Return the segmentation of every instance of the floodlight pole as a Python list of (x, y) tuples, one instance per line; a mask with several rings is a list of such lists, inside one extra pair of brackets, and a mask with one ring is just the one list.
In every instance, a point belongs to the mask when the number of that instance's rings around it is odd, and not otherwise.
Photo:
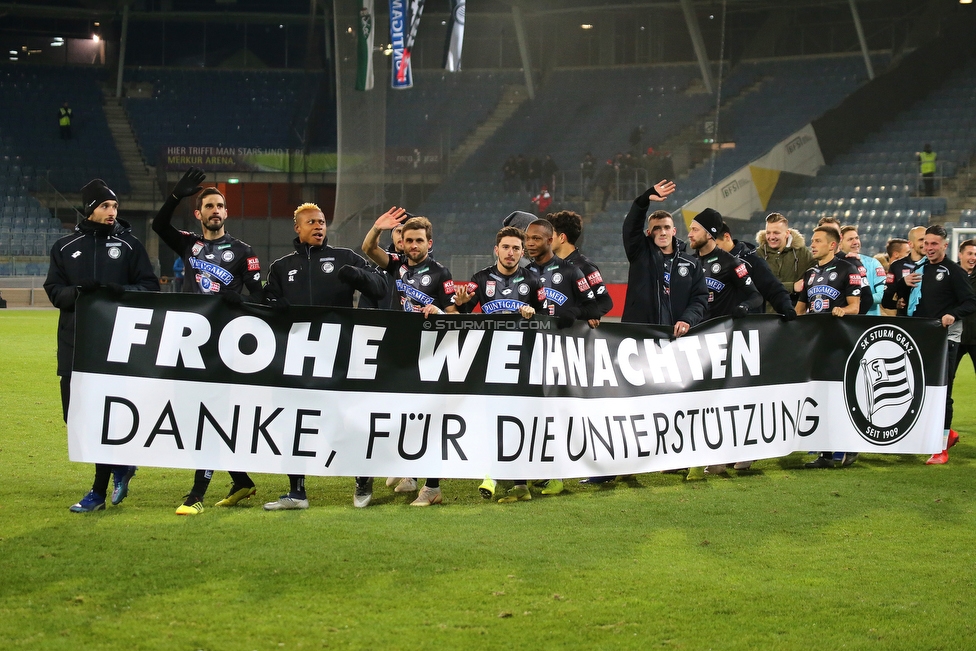
[(681, 5), (689, 32), (699, 65), (703, 82), (708, 93), (712, 93), (714, 85), (707, 53), (694, 8), (693, 0), (681, 0)]
[(129, 4), (127, 1), (123, 7), (121, 34), (118, 57), (118, 64), (117, 79), (115, 97), (120, 99), (122, 94), (124, 65), (127, 39), (127, 34), (129, 18)]
[(855, 0), (849, 0), (850, 7), (854, 24), (864, 59), (869, 80), (873, 80), (875, 76), (860, 17), (856, 5)]
[(528, 99), (534, 100), (534, 89), (532, 77), (532, 69), (522, 11), (520, 6), (512, 5), (512, 13), (522, 65), (526, 82)]

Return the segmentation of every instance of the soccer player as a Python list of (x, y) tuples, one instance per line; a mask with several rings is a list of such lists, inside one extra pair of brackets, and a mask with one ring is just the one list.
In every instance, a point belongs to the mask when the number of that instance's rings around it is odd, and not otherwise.
[[(99, 287), (107, 287), (112, 293), (120, 295), (123, 291), (159, 291), (160, 287), (145, 249), (132, 233), (128, 223), (118, 218), (118, 199), (114, 192), (100, 179), (95, 179), (82, 188), (83, 209), (86, 219), (77, 225), (73, 233), (57, 240), (50, 252), (50, 265), (44, 288), (53, 305), (60, 310), (57, 338), (57, 372), (59, 376), (64, 420), (67, 421), (75, 339), (75, 304), (79, 293), (93, 291)], [(87, 513), (104, 509), (110, 476), (114, 474), (111, 503), (116, 506), (127, 496), (129, 482), (136, 471), (135, 467), (97, 463), (95, 467), (95, 477), (90, 491), (78, 502), (69, 508), (72, 512)]]
[[(454, 306), (449, 307), (447, 311), (471, 312), (479, 303), (484, 314), (520, 314), (525, 318), (532, 318), (537, 308), (541, 309), (544, 299), (544, 293), (541, 279), (533, 272), (519, 267), (524, 251), (525, 234), (517, 228), (505, 225), (497, 234), (494, 251), (496, 263), (474, 274), (470, 282), (455, 284)], [(517, 480), (514, 487), (498, 500), (499, 503), (512, 503), (531, 499), (526, 480)], [(498, 482), (487, 476), (479, 488), (483, 498), (492, 499)]]
[[(589, 322), (602, 316), (601, 308), (595, 299), (595, 294), (580, 269), (555, 255), (553, 249), (554, 229), (549, 221), (540, 219), (532, 222), (528, 227), (526, 233), (526, 249), (532, 260), (526, 268), (540, 276), (544, 294), (544, 298), (541, 308), (542, 313), (556, 317), (559, 327), (568, 327), (577, 319)], [(564, 489), (563, 479), (550, 479), (544, 483), (542, 491), (543, 495), (553, 495), (561, 493)]]
[[(806, 272), (796, 308), (798, 314), (829, 313), (838, 318), (858, 314), (862, 284), (862, 275), (847, 259), (836, 256), (840, 241), (840, 232), (832, 223), (816, 227), (814, 231), (810, 246), (815, 262)], [(808, 468), (830, 468), (834, 466), (833, 452), (821, 452), (816, 459), (804, 465)], [(857, 453), (842, 453), (841, 466), (846, 467), (852, 464), (857, 457)]]
[(699, 262), (703, 268), (709, 293), (708, 306), (704, 320), (726, 316), (741, 317), (762, 305), (762, 296), (755, 287), (744, 262), (717, 247), (716, 240), (721, 234), (724, 221), (720, 213), (710, 208), (706, 208), (694, 218), (689, 229), (689, 243), (697, 253)]
[[(362, 250), (372, 261), (396, 279), (396, 288), (400, 306), (404, 311), (423, 313), (425, 317), (435, 313), (440, 313), (453, 306), (454, 284), (449, 270), (429, 256), (429, 252), (433, 243), (431, 222), (425, 217), (409, 215), (403, 208), (393, 207), (378, 218), (364, 239)], [(438, 478), (428, 478), (422, 490), (411, 504), (415, 506), (426, 506), (442, 503), (442, 496)], [(385, 230), (391, 230), (402, 223), (403, 254), (385, 252), (378, 244), (380, 234)], [(387, 480), (388, 487), (396, 484), (395, 492), (414, 492), (417, 488), (417, 478), (398, 478), (392, 477)]]
[(948, 460), (948, 449), (954, 441), (950, 442), (953, 407), (952, 389), (956, 366), (955, 362), (963, 328), (962, 319), (976, 312), (976, 297), (967, 272), (945, 255), (948, 244), (946, 231), (940, 224), (926, 228), (923, 238), (923, 251), (926, 258), (915, 267), (913, 272), (895, 281), (895, 294), (906, 297), (906, 312), (908, 316), (939, 320), (948, 331), (948, 348), (946, 370), (947, 390), (942, 452), (934, 454), (925, 462), (930, 465), (945, 464)]
[(874, 301), (867, 273), (867, 269), (863, 265), (858, 254), (845, 250), (843, 225), (836, 219), (832, 217), (827, 216), (821, 218), (818, 222), (818, 226), (822, 226), (826, 225), (837, 229), (840, 239), (835, 255), (836, 258), (847, 260), (851, 265), (855, 267), (862, 278), (862, 290), (859, 296), (859, 314), (863, 315), (868, 313), (873, 307)]
[[(182, 289), (184, 293), (217, 295), (233, 306), (242, 303), (241, 294), (245, 286), (251, 295), (260, 295), (262, 287), (259, 259), (249, 245), (229, 235), (225, 229), (227, 214), (225, 198), (214, 186), (203, 190), (200, 185), (206, 178), (206, 173), (192, 166), (176, 184), (172, 192), (154, 218), (152, 228), (160, 237), (184, 262), (185, 275)], [(192, 487), (176, 511), (176, 515), (198, 515), (204, 511), (203, 500), (213, 476), (213, 470), (197, 469)], [(233, 506), (254, 495), (256, 491), (255, 484), (246, 472), (230, 471), (232, 483), (229, 493), (215, 506)], [(181, 201), (198, 193), (194, 215), (202, 227), (202, 234), (178, 230), (171, 223), (174, 211)]]
[(853, 261), (855, 255), (859, 261), (858, 270), (865, 278), (867, 284), (862, 295), (870, 292), (872, 304), (870, 308), (860, 313), (875, 316), (880, 316), (881, 301), (884, 294), (886, 282), (886, 273), (880, 262), (871, 257), (861, 253), (861, 246), (857, 226), (848, 225), (841, 228), (841, 235), (840, 250), (847, 255), (849, 260)]
[[(957, 370), (964, 355), (968, 354), (976, 370), (976, 315), (971, 315), (963, 318), (963, 331), (961, 336), (959, 349), (955, 362)], [(976, 239), (967, 239), (959, 245), (959, 264), (968, 275), (972, 286), (976, 291)]]
[(912, 273), (914, 269), (925, 257), (923, 250), (923, 241), (926, 229), (922, 226), (916, 226), (908, 231), (908, 240), (910, 248), (908, 254), (891, 262), (886, 277), (886, 286), (882, 301), (882, 307), (887, 310), (895, 312), (891, 315), (906, 316), (907, 297), (895, 295), (895, 285), (898, 280)]
[[(297, 235), (293, 243), (295, 250), (272, 263), (265, 289), (265, 301), (277, 309), (286, 309), (291, 305), (307, 305), (352, 308), (355, 290), (374, 298), (382, 296), (385, 292), (384, 277), (372, 271), (364, 259), (349, 249), (328, 246), (326, 219), (321, 209), (315, 203), (303, 203), (294, 212), (294, 228)], [(289, 475), (290, 491), (273, 502), (266, 503), (263, 508), (269, 511), (299, 509), (307, 509), (309, 504), (305, 487), (305, 475)], [(355, 507), (362, 508), (368, 506), (372, 497), (372, 477), (356, 478), (356, 489), (353, 501)]]
[[(599, 268), (575, 246), (583, 231), (582, 217), (573, 211), (561, 211), (550, 215), (545, 218), (552, 224), (554, 232), (552, 250), (555, 255), (572, 264), (581, 270), (594, 294), (595, 299), (599, 307), (600, 317), (606, 315), (613, 307), (613, 302), (605, 285)], [(600, 318), (587, 321), (591, 328), (597, 328), (600, 322)]]

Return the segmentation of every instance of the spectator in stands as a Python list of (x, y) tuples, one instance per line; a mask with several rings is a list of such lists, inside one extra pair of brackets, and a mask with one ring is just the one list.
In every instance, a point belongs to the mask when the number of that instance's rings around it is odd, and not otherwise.
[[(813, 260), (811, 252), (805, 245), (803, 236), (796, 230), (789, 228), (788, 220), (781, 213), (773, 212), (766, 217), (766, 229), (757, 233), (757, 254), (766, 261), (773, 273), (783, 285), (795, 304), (797, 295), (802, 286), (802, 279), (806, 270), (812, 266)], [(773, 311), (771, 305), (767, 311)]]
[(880, 304), (884, 293), (886, 280), (886, 272), (877, 260), (860, 252), (861, 246), (857, 226), (848, 225), (841, 228), (841, 235), (840, 250), (853, 260), (852, 256), (856, 255), (860, 262), (859, 269), (867, 280), (867, 286), (862, 294), (870, 292), (873, 304), (865, 313), (869, 315), (880, 316)]
[[(191, 272), (184, 277), (182, 292), (216, 296), (232, 306), (240, 306), (244, 288), (259, 301), (262, 291), (260, 262), (250, 245), (228, 234), (225, 228), (227, 213), (224, 196), (214, 187), (203, 189), (200, 185), (206, 178), (206, 174), (198, 168), (190, 167), (176, 184), (152, 221), (153, 231), (182, 259)], [(203, 501), (212, 479), (214, 470), (197, 468), (190, 491), (184, 497), (184, 501), (176, 510), (176, 515), (199, 515), (204, 511)], [(245, 471), (229, 471), (232, 482), (229, 494), (215, 505), (229, 508), (256, 494), (255, 484)], [(195, 216), (201, 226), (201, 233), (193, 233), (176, 229), (171, 223), (174, 212), (181, 201), (197, 194)]]
[(174, 279), (173, 284), (175, 289), (172, 291), (181, 291), (184, 281), (185, 266), (182, 257), (176, 255), (173, 265), (173, 277)]
[[(328, 244), (326, 221), (323, 211), (315, 203), (303, 203), (293, 212), (294, 230), (298, 236), (293, 239), (294, 251), (276, 260), (269, 269), (265, 300), (273, 306), (286, 308), (291, 305), (309, 305), (351, 308), (356, 290), (377, 300), (383, 297), (386, 287), (383, 277), (371, 270), (363, 258), (349, 249), (332, 247)], [(304, 475), (289, 474), (290, 491), (273, 502), (265, 503), (264, 510), (279, 510), (306, 509), (308, 505)], [(372, 478), (357, 476), (354, 506), (361, 508), (367, 506), (372, 498)]]
[(923, 182), (925, 196), (934, 196), (934, 183), (936, 168), (936, 162), (937, 154), (932, 151), (931, 144), (926, 143), (922, 152), (916, 152), (916, 158), (919, 163), (919, 169)]
[[(160, 287), (145, 249), (132, 233), (128, 223), (118, 218), (118, 200), (114, 192), (100, 179), (95, 179), (82, 188), (83, 209), (86, 219), (77, 225), (73, 233), (59, 239), (51, 249), (49, 271), (43, 287), (53, 305), (60, 310), (57, 339), (57, 372), (60, 377), (63, 417), (67, 423), (75, 338), (75, 304), (80, 293), (92, 292), (100, 287), (106, 288), (114, 295), (120, 296), (125, 291), (159, 291)], [(109, 477), (115, 473), (111, 503), (118, 505), (127, 495), (129, 481), (135, 473), (135, 467), (97, 463), (95, 467), (95, 476), (90, 492), (69, 509), (74, 512), (84, 513), (104, 510)]]
[(531, 203), (535, 205), (536, 214), (541, 218), (545, 216), (549, 207), (552, 203), (552, 197), (548, 190), (548, 185), (543, 185), (537, 195), (531, 199)]
[(542, 165), (540, 160), (537, 156), (533, 156), (528, 163), (528, 181), (529, 183), (526, 189), (529, 192), (534, 194), (540, 191), (542, 181)]
[(643, 125), (637, 125), (630, 134), (628, 141), (631, 150), (636, 156), (642, 149), (641, 145), (644, 132), (644, 128)]
[(516, 158), (515, 164), (516, 174), (522, 188), (526, 191), (530, 191), (529, 170), (529, 162), (521, 152)]
[(675, 236), (674, 222), (670, 214), (662, 210), (655, 211), (645, 220), (651, 201), (662, 202), (676, 189), (673, 182), (663, 180), (635, 199), (624, 221), (622, 231), (624, 248), (629, 262), (628, 281), (622, 317), (623, 322), (671, 326), (674, 337), (681, 337), (703, 319), (708, 302), (708, 292), (703, 271), (697, 261), (683, 249), (682, 243)]
[(581, 175), (582, 193), (584, 200), (588, 200), (592, 183), (596, 172), (596, 160), (592, 153), (587, 150), (580, 165)]
[(70, 140), (72, 137), (72, 130), (71, 125), (73, 113), (67, 101), (65, 101), (59, 111), (59, 120), (60, 136), (62, 140)]
[(602, 194), (601, 212), (606, 210), (607, 203), (617, 176), (619, 168), (612, 160), (608, 159), (605, 164), (600, 170), (595, 180), (595, 185), (601, 190)]
[(550, 155), (546, 155), (541, 167), (542, 183), (555, 191), (556, 187), (556, 174), (559, 170), (558, 166), (554, 161)]
[[(959, 348), (955, 363), (957, 369), (963, 357), (968, 354), (976, 370), (976, 313), (963, 318), (963, 329), (960, 341)], [(968, 239), (959, 244), (959, 265), (968, 275), (971, 286), (976, 290), (976, 239)]]
[(941, 453), (934, 454), (925, 462), (929, 465), (945, 464), (948, 460), (948, 450), (959, 437), (951, 437), (951, 424), (953, 413), (952, 390), (956, 367), (955, 360), (958, 353), (963, 327), (962, 319), (976, 312), (976, 295), (967, 272), (946, 256), (947, 243), (947, 233), (941, 225), (934, 225), (927, 228), (923, 237), (923, 250), (926, 258), (909, 274), (895, 281), (895, 294), (907, 297), (907, 316), (939, 320), (942, 326), (947, 329), (948, 347), (945, 382), (946, 388), (946, 404), (943, 437), (943, 449)]
[(897, 281), (913, 272), (915, 267), (924, 259), (923, 246), (925, 227), (917, 226), (909, 230), (908, 237), (909, 249), (908, 254), (891, 262), (886, 277), (886, 287), (882, 302), (882, 307), (887, 315), (894, 316), (905, 316), (907, 296), (898, 296), (895, 291), (895, 285)]
[(503, 174), (504, 188), (506, 192), (513, 192), (517, 190), (518, 170), (515, 156), (509, 156), (506, 160), (503, 166)]

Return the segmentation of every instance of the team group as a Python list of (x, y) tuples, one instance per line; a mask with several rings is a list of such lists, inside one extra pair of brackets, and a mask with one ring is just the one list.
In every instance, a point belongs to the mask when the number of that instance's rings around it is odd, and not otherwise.
[[(397, 309), (429, 315), (472, 312), (479, 304), (484, 314), (549, 315), (563, 328), (580, 319), (594, 329), (614, 305), (598, 268), (575, 247), (583, 228), (581, 216), (571, 211), (550, 212), (544, 220), (518, 211), (508, 216), (496, 236), (494, 264), (474, 274), (470, 281), (455, 283), (448, 269), (432, 257), (433, 232), (430, 220), (395, 206), (379, 217), (366, 235), (361, 250), (375, 266), (353, 251), (328, 245), (325, 215), (317, 205), (305, 202), (294, 211), (294, 251), (272, 263), (263, 285), (260, 261), (249, 245), (226, 233), (227, 207), (218, 189), (201, 187), (206, 173), (190, 167), (152, 221), (153, 230), (185, 263), (182, 292), (214, 295), (233, 305), (256, 301), (282, 311), (293, 305), (352, 307), (358, 290), (360, 308)], [(949, 335), (948, 391), (943, 450), (927, 463), (945, 463), (957, 437), (950, 429), (952, 414), (951, 384), (959, 358), (967, 351), (975, 361), (976, 344), (964, 339), (963, 318), (976, 314), (976, 242), (968, 239), (960, 248), (961, 267), (946, 256), (947, 236), (942, 226), (912, 228), (908, 240), (889, 241), (887, 267), (860, 253), (857, 230), (825, 217), (814, 230), (809, 248), (779, 212), (770, 214), (755, 246), (735, 238), (720, 213), (707, 207), (690, 222), (687, 244), (676, 237), (673, 216), (662, 209), (648, 214), (651, 202), (662, 202), (676, 189), (673, 182), (663, 180), (636, 198), (623, 224), (623, 242), (630, 266), (622, 321), (668, 326), (676, 339), (704, 320), (768, 311), (790, 320), (807, 313), (904, 315), (941, 320)], [(146, 251), (125, 221), (118, 218), (118, 199), (103, 181), (96, 179), (82, 189), (86, 219), (53, 246), (45, 290), (59, 312), (58, 363), (64, 417), (67, 421), (75, 330), (74, 305), (79, 294), (102, 287), (118, 295), (125, 291), (160, 291)], [(123, 502), (137, 468), (97, 463), (91, 490), (69, 510), (90, 513)], [(439, 478), (427, 478), (419, 492), (417, 479), (392, 477), (385, 481), (397, 493), (418, 493), (411, 505), (426, 506), (443, 502)], [(267, 510), (307, 509), (309, 504), (303, 475), (289, 475), (289, 491), (263, 507)], [(506, 492), (488, 477), (479, 488), (484, 497), (504, 503), (532, 500), (529, 480), (519, 480)], [(176, 514), (199, 515), (214, 471), (200, 469)], [(255, 484), (246, 472), (231, 472), (231, 490), (216, 506), (234, 506), (256, 494)], [(194, 196), (201, 234), (178, 230), (170, 223), (180, 201)], [(848, 466), (857, 458), (855, 453), (823, 452), (806, 467)], [(357, 477), (353, 505), (367, 507), (373, 495), (373, 477)], [(545, 496), (564, 491), (563, 479), (534, 482)], [(727, 472), (724, 465), (688, 469), (688, 478)], [(385, 250), (378, 242), (383, 231), (392, 231), (392, 242)], [(590, 477), (582, 483), (605, 483), (615, 477)], [(751, 462), (739, 462), (734, 469), (747, 469)]]

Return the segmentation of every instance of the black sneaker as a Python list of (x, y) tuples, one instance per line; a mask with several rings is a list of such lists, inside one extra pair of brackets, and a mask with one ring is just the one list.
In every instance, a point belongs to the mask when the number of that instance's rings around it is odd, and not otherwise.
[(855, 462), (859, 455), (860, 454), (848, 452), (843, 454), (841, 465), (843, 467), (849, 467)]
[(819, 456), (814, 460), (810, 462), (805, 463), (803, 467), (813, 469), (820, 468), (834, 468), (834, 463), (830, 457), (823, 456)]

